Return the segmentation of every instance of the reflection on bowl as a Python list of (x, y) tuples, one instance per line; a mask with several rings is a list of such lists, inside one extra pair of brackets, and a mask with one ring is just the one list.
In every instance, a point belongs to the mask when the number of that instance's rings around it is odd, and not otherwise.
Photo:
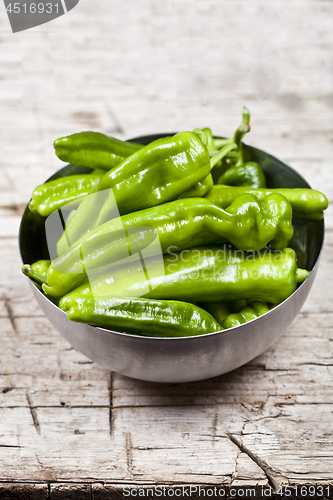
[[(289, 298), (259, 318), (234, 328), (200, 336), (181, 338), (164, 338), (142, 337), (112, 331), (84, 324), (69, 321), (65, 313), (49, 300), (34, 284), (28, 277), (31, 288), (40, 306), (52, 324), (58, 331), (72, 346), (92, 360), (113, 371), (130, 377), (157, 382), (187, 382), (209, 378), (231, 371), (258, 356), (277, 340), (296, 317), (305, 301), (315, 278), (324, 238), (324, 222), (294, 221), (295, 235), (290, 245), (296, 250), (298, 258), (298, 266), (310, 270), (310, 275)], [(19, 239), (21, 256), (24, 263), (31, 263), (49, 257), (48, 248), (45, 235), (45, 219), (39, 215), (31, 212), (27, 207), (22, 218)], [(256, 148), (245, 145), (254, 158), (261, 166), (266, 176), (269, 187), (299, 187), (310, 188), (309, 184), (294, 170), (278, 159)], [(47, 180), (55, 179), (63, 176), (86, 172), (91, 170), (75, 165), (67, 165)], [(158, 138), (173, 134), (160, 134), (135, 138), (136, 142), (146, 144)], [(54, 235), (55, 243), (60, 235)]]

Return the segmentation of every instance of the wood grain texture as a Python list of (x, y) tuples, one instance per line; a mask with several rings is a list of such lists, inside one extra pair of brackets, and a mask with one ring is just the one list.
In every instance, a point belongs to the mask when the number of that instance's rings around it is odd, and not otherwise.
[(275, 345), (257, 358), (234, 372), (209, 380), (187, 384), (156, 384), (134, 380), (106, 371), (77, 352), (53, 329), (33, 298), (25, 278), (21, 275), (17, 239), (20, 219), (33, 188), (63, 165), (53, 154), (52, 140), (65, 134), (91, 129), (124, 138), (156, 132), (174, 131), (209, 125), (217, 135), (230, 135), (239, 122), (242, 107), (245, 103), (252, 111), (252, 131), (247, 141), (284, 159), (333, 202), (333, 69), (331, 64), (333, 3), (322, 0), (286, 2), (209, 0), (101, 2), (81, 2), (73, 11), (49, 24), (13, 36), (4, 15), (0, 20), (0, 173), (0, 333), (0, 497), (41, 499), (76, 498), (89, 499), (120, 498), (123, 485), (176, 484), (277, 485), (303, 483), (324, 483), (332, 479), (333, 461), (332, 424), (333, 400), (333, 332), (332, 287), (333, 210), (326, 211), (326, 241), (316, 281), (301, 314)]

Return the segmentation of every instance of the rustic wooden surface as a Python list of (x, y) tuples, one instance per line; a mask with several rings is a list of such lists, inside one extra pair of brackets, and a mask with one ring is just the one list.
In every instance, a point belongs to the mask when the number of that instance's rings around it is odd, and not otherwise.
[(333, 122), (332, 3), (322, 0), (285, 2), (209, 0), (162, 1), (142, 0), (81, 2), (73, 11), (49, 24), (13, 36), (3, 6), (0, 10), (0, 169), (0, 259), (1, 267), (0, 290), (0, 493), (14, 499), (16, 492), (25, 491), (32, 498), (70, 498), (70, 491), (80, 491), (80, 498), (97, 498), (125, 484), (200, 483), (232, 485), (322, 483), (332, 480), (333, 460), (332, 425), (333, 400), (332, 211), (328, 210), (326, 240), (318, 277), (300, 316), (274, 346), (247, 365), (227, 375), (198, 383), (161, 385), (132, 380), (103, 369), (72, 349), (68, 343), (54, 330), (37, 305), (21, 272), (17, 240), (20, 218), (33, 188), (62, 165), (53, 152), (52, 141), (59, 136), (86, 129), (101, 131), (123, 138), (147, 133), (178, 130), (210, 125), (216, 134), (230, 134), (238, 124), (244, 103), (251, 109), (253, 129), (248, 141), (286, 160), (332, 201)]

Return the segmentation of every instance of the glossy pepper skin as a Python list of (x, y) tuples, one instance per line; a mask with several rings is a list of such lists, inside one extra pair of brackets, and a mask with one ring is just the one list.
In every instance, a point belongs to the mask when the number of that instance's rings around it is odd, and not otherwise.
[(70, 222), (58, 243), (58, 254), (68, 248), (68, 240), (72, 244), (88, 231), (115, 217), (117, 213), (122, 215), (158, 205), (176, 199), (206, 177), (210, 172), (211, 166), (209, 154), (207, 149), (197, 135), (191, 132), (182, 132), (174, 136), (156, 140), (135, 153), (115, 168), (106, 173), (101, 179), (94, 193), (84, 198)]
[[(115, 169), (108, 172), (102, 177), (97, 190), (113, 189), (115, 197), (120, 214), (131, 212), (161, 204), (176, 198), (207, 176), (211, 169), (208, 151), (200, 139), (193, 132), (182, 132), (170, 138), (158, 139), (135, 153)], [(128, 197), (133, 194), (133, 198)]]
[(262, 315), (270, 311), (270, 309), (266, 303), (259, 301), (254, 301), (250, 303), (250, 304), (243, 308), (237, 313), (233, 313), (226, 316), (221, 325), (226, 329), (232, 328), (236, 326), (240, 326), (240, 325), (257, 318)]
[(67, 176), (56, 179), (40, 185), (33, 191), (31, 200), (29, 204), (29, 209), (34, 212), (46, 217), (66, 204), (80, 199), (86, 195), (96, 186), (103, 174), (103, 171), (96, 171), (90, 174), (83, 174)]
[(86, 131), (59, 138), (54, 143), (55, 153), (60, 159), (66, 162), (88, 167), (101, 169), (107, 171), (116, 166), (133, 153), (142, 148), (141, 145), (130, 142), (122, 141), (112, 137), (107, 136), (101, 133)]
[(205, 197), (222, 208), (226, 208), (239, 196), (246, 193), (255, 195), (259, 199), (261, 199), (269, 194), (278, 193), (284, 196), (291, 204), (294, 218), (317, 221), (323, 219), (323, 212), (328, 206), (328, 200), (324, 194), (316, 190), (301, 188), (274, 188), (258, 189), (247, 187), (233, 187), (222, 185), (215, 185), (212, 189)]
[(160, 259), (155, 257), (145, 260), (145, 267), (149, 279), (147, 279), (140, 259), (128, 265), (119, 266), (99, 275), (89, 283), (85, 282), (66, 296), (87, 295), (95, 298), (116, 297), (142, 297), (156, 299), (169, 299), (194, 302), (213, 302), (228, 301), (240, 299), (249, 299), (266, 301), (275, 304), (282, 302), (296, 290), (297, 283), (308, 277), (309, 271), (297, 269), (295, 252), (289, 248), (276, 252), (263, 250), (259, 252), (247, 253), (225, 245), (213, 245), (189, 249), (181, 252), (174, 252), (163, 256), (164, 269), (161, 270)]
[[(190, 189), (180, 196), (180, 198), (202, 197), (211, 190), (214, 184), (213, 179), (211, 172), (209, 175)], [(202, 129), (195, 129), (193, 132), (197, 134), (200, 138), (207, 148), (209, 152), (213, 151), (215, 149), (214, 144), (213, 136), (210, 128), (206, 128)]]
[(248, 162), (243, 164), (237, 165), (231, 167), (223, 174), (218, 178), (217, 184), (222, 184), (234, 186), (249, 186), (255, 188), (266, 188), (266, 181), (265, 176), (261, 168), (258, 163), (254, 162)]
[(218, 184), (222, 184), (240, 186), (248, 186), (256, 188), (266, 188), (266, 178), (259, 164), (252, 161), (245, 161), (242, 140), (245, 134), (250, 131), (250, 114), (248, 109), (244, 106), (243, 111), (243, 118), (242, 123), (235, 133), (234, 140), (238, 147), (236, 151), (236, 158), (237, 160), (235, 165), (229, 167), (227, 171), (218, 179)]
[(210, 302), (198, 303), (198, 305), (208, 312), (222, 325), (227, 316), (238, 312), (249, 304), (252, 301), (249, 299), (239, 299), (231, 302)]
[(203, 197), (212, 189), (214, 185), (212, 175), (210, 174), (206, 177), (201, 181), (200, 181), (193, 187), (180, 196), (180, 199), (198, 197)]
[(73, 321), (81, 322), (121, 332), (152, 337), (180, 337), (195, 336), (222, 330), (221, 325), (207, 312), (195, 305), (185, 302), (170, 300), (152, 300), (131, 298), (123, 300), (112, 298), (97, 301), (87, 296), (73, 296), (62, 298), (58, 306), (67, 313), (67, 318)]
[[(245, 134), (250, 131), (250, 114), (248, 109), (244, 106), (242, 117), (242, 123), (237, 129), (232, 140), (236, 144), (237, 148), (226, 157), (223, 163), (220, 167), (213, 170), (213, 176), (215, 184), (223, 184), (237, 186), (248, 186), (256, 188), (262, 188), (266, 187), (266, 181), (265, 176), (259, 164), (252, 161), (248, 161), (249, 153), (243, 150), (242, 140)], [(225, 140), (214, 139), (213, 143), (215, 147), (221, 144), (225, 144)]]
[[(170, 250), (175, 251), (224, 240), (243, 250), (259, 250), (269, 243), (275, 249), (285, 249), (293, 235), (290, 203), (282, 196), (275, 193), (259, 201), (253, 195), (245, 195), (237, 198), (227, 210), (223, 210), (211, 202), (201, 198), (192, 198), (179, 200), (114, 219), (98, 227), (81, 238), (71, 247), (54, 260), (47, 273), (47, 282), (44, 286), (44, 291), (51, 296), (60, 297), (70, 291), (87, 278), (89, 271), (110, 264), (141, 251), (152, 243), (153, 251), (165, 253)], [(153, 244), (158, 235), (158, 246)]]
[(40, 260), (30, 265), (26, 264), (22, 266), (22, 272), (27, 276), (33, 280), (37, 285), (39, 289), (41, 289), (41, 285), (46, 282), (47, 276), (47, 271), (51, 263), (51, 260)]

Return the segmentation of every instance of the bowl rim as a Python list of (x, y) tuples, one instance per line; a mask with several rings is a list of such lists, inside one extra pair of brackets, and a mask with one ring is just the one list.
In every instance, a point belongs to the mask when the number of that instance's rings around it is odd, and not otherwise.
[[(123, 332), (119, 332), (101, 327), (79, 322), (73, 322), (79, 324), (84, 324), (109, 334), (124, 336), (131, 338), (144, 339), (147, 341), (186, 341), (192, 339), (200, 339), (216, 335), (222, 335), (228, 332), (237, 330), (264, 317), (273, 311), (283, 306), (297, 294), (319, 265), (320, 258), (322, 253), (325, 239), (325, 224), (322, 218), (323, 230), (323, 235), (319, 252), (315, 262), (308, 276), (296, 289), (291, 295), (268, 311), (256, 318), (234, 327), (213, 332), (189, 336), (169, 337), (140, 335)], [(287, 163), (278, 157), (273, 155), (246, 142), (242, 142), (244, 146), (263, 154), (269, 158), (279, 161), (284, 167), (300, 176), (310, 189), (312, 189), (310, 185), (303, 176)], [(38, 294), (59, 312), (66, 316), (67, 321), (72, 322), (67, 317), (66, 312), (61, 309), (44, 294), (30, 277), (25, 277), (30, 281), (31, 285), (35, 287)], [(170, 133), (162, 133), (148, 134), (141, 136), (137, 136), (127, 140), (132, 142), (139, 141), (149, 137), (154, 137), (159, 138), (176, 135), (172, 132)], [(68, 167), (71, 164), (67, 164), (53, 174), (44, 182), (48, 182)], [(21, 218), (20, 233), (24, 215), (29, 208), (30, 199)], [(226, 137), (213, 135), (213, 138), (222, 139)], [(19, 244), (20, 255), (23, 263), (21, 245)]]

